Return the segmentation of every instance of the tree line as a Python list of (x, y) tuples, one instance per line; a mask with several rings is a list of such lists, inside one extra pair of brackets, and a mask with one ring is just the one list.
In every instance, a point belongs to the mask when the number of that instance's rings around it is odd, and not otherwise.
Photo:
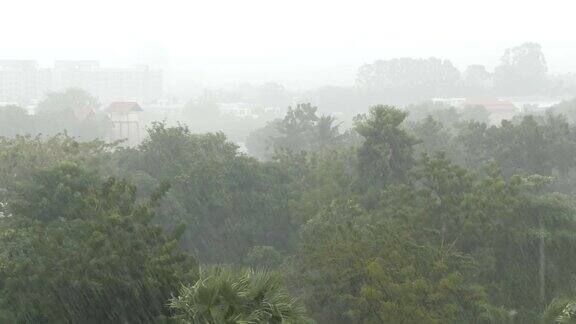
[(304, 104), (289, 109), (286, 115), (253, 134), (260, 158), (246, 155), (222, 133), (196, 134), (185, 125), (152, 124), (144, 141), (134, 149), (97, 140), (81, 141), (66, 134), (47, 136), (20, 135), (0, 138), (0, 316), (2, 322), (19, 323), (552, 323), (574, 321), (576, 230), (574, 191), (576, 164), (576, 126), (557, 109), (541, 115), (526, 115), (489, 127), (482, 112), (458, 111), (448, 108), (423, 109), (412, 107), (408, 111), (381, 104), (354, 118), (352, 127), (346, 131), (336, 118), (320, 115), (316, 107)]
[(470, 65), (462, 72), (455, 67), (450, 61), (432, 57), (426, 59), (404, 58), (397, 58), (386, 60), (378, 60), (360, 67), (357, 74), (356, 85), (362, 94), (374, 102), (389, 102), (406, 103), (438, 97), (463, 97), (472, 96), (517, 97), (534, 95), (557, 96), (573, 95), (574, 85), (569, 76), (565, 75), (552, 75), (548, 73), (546, 58), (540, 45), (536, 43), (529, 42), (506, 49), (500, 59), (500, 63), (492, 71), (488, 71), (484, 65), (476, 64)]

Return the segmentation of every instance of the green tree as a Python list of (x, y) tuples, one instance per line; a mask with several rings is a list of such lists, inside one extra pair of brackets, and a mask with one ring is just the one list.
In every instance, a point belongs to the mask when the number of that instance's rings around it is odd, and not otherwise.
[(95, 109), (99, 107), (99, 104), (97, 99), (84, 90), (77, 88), (71, 88), (60, 92), (54, 92), (47, 94), (46, 98), (39, 103), (35, 113), (41, 114), (48, 113), (54, 113), (71, 110), (78, 108), (88, 108)]
[(453, 107), (443, 102), (425, 101), (418, 104), (412, 104), (405, 107), (405, 109), (409, 114), (406, 118), (407, 121), (418, 122), (424, 120), (429, 116), (441, 123), (447, 128), (454, 128), (456, 124), (460, 121), (458, 111)]
[(572, 123), (576, 122), (576, 98), (573, 98), (575, 99), (563, 101), (549, 108), (548, 111), (555, 114), (561, 114), (566, 116), (568, 120)]
[(462, 77), (460, 72), (450, 61), (436, 58), (421, 59), (407, 58), (397, 58), (388, 60), (378, 60), (370, 64), (366, 64), (359, 68), (356, 80), (357, 87), (367, 95), (379, 101), (392, 102), (398, 104), (417, 101), (435, 97), (452, 96), (460, 91), (462, 84)]
[(295, 108), (289, 107), (285, 117), (280, 122), (276, 124), (277, 130), (280, 135), (272, 140), (275, 150), (282, 149), (295, 152), (302, 151), (308, 151), (313, 137), (312, 133), (319, 118), (317, 115), (317, 107), (315, 107), (310, 104), (298, 104)]
[(407, 133), (401, 126), (407, 115), (407, 113), (390, 106), (376, 106), (371, 108), (369, 114), (365, 115), (360, 115), (355, 118), (355, 131), (365, 139), (358, 152), (358, 160), (359, 174), (362, 180), (368, 183), (381, 186), (405, 180), (408, 172), (413, 165), (413, 146), (418, 142), (414, 138)]
[[(474, 269), (470, 258), (453, 250), (449, 246), (439, 247), (420, 244), (417, 235), (398, 221), (383, 218), (366, 210), (350, 199), (348, 202), (336, 202), (324, 210), (302, 228), (298, 252), (292, 260), (290, 280), (298, 289), (313, 317), (321, 323), (479, 323), (487, 310), (502, 313), (488, 303), (483, 288), (472, 281)], [(397, 216), (403, 212), (397, 210)]]
[[(113, 168), (111, 160), (111, 155), (114, 145), (107, 144), (101, 141), (80, 142), (66, 135), (59, 135), (48, 138), (37, 136), (33, 137), (29, 136), (18, 136), (14, 138), (0, 138), (0, 188), (5, 189), (5, 193), (15, 191), (19, 184), (31, 182), (33, 177), (40, 170), (57, 166), (63, 162), (72, 162), (91, 172), (113, 173)], [(2, 201), (3, 192), (0, 192), (0, 201)]]
[(304, 152), (315, 152), (338, 148), (338, 146), (343, 144), (346, 139), (340, 132), (339, 128), (340, 124), (336, 124), (336, 117), (325, 115), (318, 116), (317, 112), (317, 108), (309, 104), (300, 104), (293, 108), (289, 107), (287, 114), (283, 119), (278, 119), (271, 122), (265, 126), (252, 132), (248, 138), (248, 147), (251, 153), (259, 157), (269, 159), (281, 151), (290, 151), (295, 153)]
[(17, 135), (24, 135), (28, 134), (33, 133), (35, 128), (33, 118), (23, 109), (17, 106), (4, 106), (0, 108), (0, 137), (13, 137)]
[(199, 135), (192, 134), (186, 126), (169, 127), (161, 123), (156, 123), (149, 130), (149, 135), (138, 148), (118, 152), (117, 156), (119, 167), (127, 176), (139, 182), (145, 192), (150, 192), (165, 181), (172, 184), (156, 220), (171, 229), (182, 223), (187, 225), (183, 238), (183, 247), (194, 249), (201, 261), (241, 263), (251, 247), (258, 245), (270, 245), (280, 250), (286, 249), (294, 232), (286, 202), (292, 193), (287, 191), (287, 173), (275, 164), (261, 164), (256, 160), (238, 152), (238, 147), (232, 143), (221, 133)]
[(484, 65), (469, 65), (463, 74), (464, 84), (466, 87), (467, 93), (478, 96), (479, 95), (484, 95), (491, 92), (493, 88), (493, 75), (486, 70)]
[(170, 306), (175, 312), (175, 320), (182, 323), (216, 324), (265, 323), (273, 324), (288, 323), (309, 323), (303, 307), (295, 298), (291, 297), (283, 287), (282, 280), (278, 274), (265, 270), (249, 270), (235, 271), (229, 268), (215, 267), (201, 270), (199, 279), (195, 284), (182, 287), (178, 296), (171, 299)]
[(565, 298), (555, 298), (548, 306), (542, 315), (542, 323), (547, 324), (567, 324), (576, 323), (576, 303), (573, 299)]
[(104, 139), (111, 126), (108, 117), (98, 111), (100, 104), (96, 98), (84, 90), (75, 88), (71, 88), (64, 91), (49, 93), (38, 105), (35, 116), (37, 128), (35, 132), (50, 135), (65, 132), (72, 136), (83, 140)]
[(339, 125), (335, 124), (336, 118), (332, 116), (323, 115), (319, 117), (319, 118), (316, 124), (316, 139), (317, 145), (320, 150), (328, 148), (335, 147), (340, 137)]
[(507, 95), (522, 95), (533, 94), (541, 91), (546, 86), (547, 76), (547, 67), (545, 57), (539, 44), (527, 42), (519, 46), (507, 49), (501, 59), (501, 64), (496, 67), (494, 76), (496, 89), (499, 93)]
[(249, 134), (246, 140), (246, 145), (248, 152), (250, 155), (262, 160), (267, 161), (271, 160), (274, 157), (275, 151), (273, 139), (279, 137), (278, 126), (279, 120), (276, 120), (269, 122), (264, 126), (253, 131)]
[(180, 283), (191, 280), (197, 275), (194, 260), (177, 251), (179, 232), (166, 236), (160, 227), (152, 225), (153, 209), (161, 195), (158, 191), (147, 203), (137, 204), (135, 200), (135, 188), (126, 182), (112, 178), (102, 179), (71, 163), (37, 171), (31, 182), (23, 184), (10, 193), (6, 208), (7, 216), (0, 221), (0, 239), (4, 248), (0, 254), (0, 307), (12, 323), (122, 323), (126, 322), (155, 323), (171, 314), (165, 303), (177, 290)]
[(356, 171), (356, 160), (355, 151), (342, 149), (337, 151), (321, 151), (314, 153), (299, 152), (301, 153), (285, 152), (276, 156), (275, 162), (279, 164), (279, 168), (285, 171), (287, 175), (286, 183), (290, 194), (285, 197), (289, 209), (292, 222), (298, 225), (304, 224), (326, 206), (334, 200), (351, 193), (354, 188), (354, 182), (357, 176)]
[(425, 153), (432, 154), (436, 152), (452, 152), (454, 151), (451, 145), (453, 141), (452, 134), (445, 128), (443, 124), (435, 119), (431, 116), (429, 116), (419, 122), (408, 122), (405, 128), (420, 142), (414, 146), (416, 155), (417, 156), (421, 155), (421, 153)]
[(557, 175), (566, 176), (575, 166), (574, 149), (576, 144), (574, 128), (561, 116), (548, 114), (540, 118), (530, 115), (522, 117), (518, 122), (503, 121), (500, 127), (488, 127), (484, 124), (469, 122), (462, 125), (457, 136), (462, 148), (464, 161), (466, 166), (477, 169), (487, 163), (494, 162), (498, 163), (505, 175), (522, 174)]
[(283, 259), (283, 255), (279, 252), (272, 246), (254, 246), (248, 253), (246, 257), (245, 263), (254, 268), (263, 268), (270, 269), (277, 268), (281, 264)]

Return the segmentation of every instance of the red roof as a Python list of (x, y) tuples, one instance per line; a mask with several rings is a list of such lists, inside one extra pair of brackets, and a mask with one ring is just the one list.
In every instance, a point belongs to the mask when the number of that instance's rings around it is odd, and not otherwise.
[(468, 98), (463, 102), (462, 106), (482, 106), (490, 112), (516, 111), (517, 109), (513, 103), (509, 101), (496, 99), (476, 98), (472, 99)]
[(106, 111), (110, 113), (123, 114), (127, 114), (131, 112), (139, 112), (143, 111), (139, 104), (135, 102), (113, 102), (107, 107)]

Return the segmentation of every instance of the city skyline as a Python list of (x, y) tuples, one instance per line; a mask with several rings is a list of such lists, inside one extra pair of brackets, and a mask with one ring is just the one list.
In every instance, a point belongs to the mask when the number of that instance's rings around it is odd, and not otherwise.
[[(58, 59), (97, 59), (105, 66), (123, 66), (137, 64), (159, 65), (167, 73), (174, 74), (174, 82), (216, 86), (231, 83), (277, 81), (296, 87), (313, 87), (325, 84), (338, 85), (352, 85), (356, 69), (363, 64), (396, 57), (436, 57), (450, 60), (462, 71), (468, 64), (484, 64), (489, 70), (497, 65), (504, 49), (530, 41), (541, 44), (548, 58), (550, 73), (576, 72), (576, 36), (572, 31), (571, 2), (558, 0), (549, 6), (519, 0), (474, 2), (453, 0), (385, 2), (364, 0), (352, 2), (300, 1), (278, 3), (256, 0), (238, 2), (226, 0), (199, 2), (144, 3), (132, 0), (118, 1), (105, 0), (90, 6), (67, 0), (57, 0), (46, 3), (25, 0), (7, 3), (6, 10), (14, 13), (0, 20), (0, 28), (13, 31), (4, 35), (0, 48), (0, 58), (34, 58), (43, 64)], [(15, 18), (24, 15), (37, 24), (23, 24)]]
[(17, 104), (26, 106), (33, 105), (51, 92), (61, 91), (71, 88), (79, 88), (87, 91), (98, 98), (104, 104), (114, 101), (125, 100), (147, 103), (153, 102), (162, 98), (163, 84), (162, 70), (152, 69), (147, 66), (115, 67), (102, 67), (98, 60), (56, 60), (51, 67), (40, 66), (36, 60), (0, 60), (0, 103), (7, 104)]

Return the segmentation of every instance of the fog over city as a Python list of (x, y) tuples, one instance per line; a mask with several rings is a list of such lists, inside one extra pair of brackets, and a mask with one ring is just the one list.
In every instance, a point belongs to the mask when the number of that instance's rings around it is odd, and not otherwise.
[(136, 1), (102, 1), (91, 3), (58, 0), (49, 2), (24, 0), (5, 2), (3, 12), (8, 13), (0, 22), (0, 26), (11, 33), (3, 33), (0, 59), (34, 59), (47, 66), (55, 60), (98, 60), (105, 66), (123, 66), (142, 63), (158, 65), (176, 74), (175, 86), (196, 85), (218, 86), (244, 82), (259, 83), (270, 81), (282, 82), (297, 88), (326, 85), (350, 85), (354, 83), (356, 69), (361, 65), (375, 60), (399, 57), (434, 57), (450, 59), (460, 70), (471, 64), (483, 64), (490, 70), (498, 64), (501, 54), (506, 48), (529, 41), (541, 44), (545, 51), (550, 72), (576, 72), (576, 37), (572, 31), (571, 12), (573, 8), (571, 1), (549, 1), (546, 6), (534, 1), (417, 1), (226, 1), (172, 1), (158, 2)]
[(337, 1), (304, 0), (77, 1), (63, 0), (41, 1), (2, 1), (0, 28), (0, 324), (547, 324), (576, 323), (576, 42), (574, 1), (467, 0)]

